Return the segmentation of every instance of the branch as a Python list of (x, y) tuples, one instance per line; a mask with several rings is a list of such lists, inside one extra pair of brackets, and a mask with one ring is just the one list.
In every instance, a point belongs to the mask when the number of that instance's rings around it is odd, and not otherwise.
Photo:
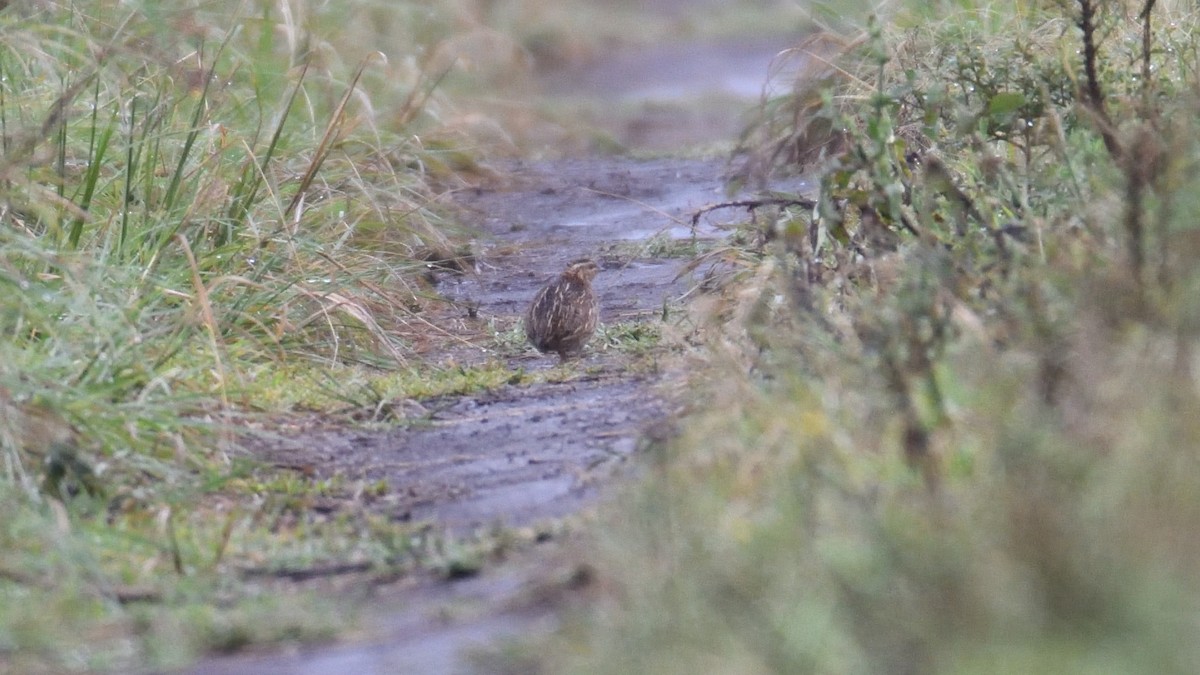
[(764, 206), (798, 206), (808, 209), (815, 208), (816, 204), (814, 200), (799, 198), (766, 198), (760, 199), (724, 202), (704, 207), (694, 212), (691, 218), (691, 225), (693, 229), (698, 226), (700, 218), (705, 214), (721, 208), (746, 208), (748, 212)]
[(374, 566), (370, 563), (365, 562), (361, 563), (338, 563), (320, 566), (301, 568), (264, 568), (258, 567), (241, 569), (240, 573), (245, 577), (269, 577), (299, 582), (317, 578), (331, 577), (370, 571)]
[(1148, 97), (1151, 74), (1151, 59), (1152, 33), (1151, 14), (1157, 0), (1146, 0), (1142, 10), (1138, 17), (1143, 23), (1142, 48), (1142, 88), (1144, 97)]
[(1084, 95), (1085, 104), (1097, 118), (1099, 130), (1107, 150), (1113, 158), (1122, 157), (1123, 150), (1115, 132), (1115, 128), (1106, 110), (1105, 99), (1097, 72), (1098, 47), (1096, 43), (1096, 32), (1095, 17), (1097, 9), (1094, 0), (1079, 0), (1080, 15), (1077, 25), (1083, 33), (1084, 61), (1086, 80)]

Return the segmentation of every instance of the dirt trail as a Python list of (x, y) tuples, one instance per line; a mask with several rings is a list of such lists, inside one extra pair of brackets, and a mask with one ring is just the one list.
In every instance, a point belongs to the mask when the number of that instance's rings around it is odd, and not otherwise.
[[(286, 464), (297, 460), (352, 479), (387, 480), (389, 497), (380, 507), (397, 519), (434, 522), (437, 527), (462, 534), (496, 526), (521, 526), (573, 514), (593, 502), (646, 435), (660, 435), (668, 422), (668, 406), (655, 391), (656, 374), (626, 372), (626, 357), (592, 349), (578, 368), (590, 374), (564, 383), (504, 388), (484, 394), (422, 401), (427, 423), (379, 431), (335, 429), (256, 442), (257, 454)], [(620, 157), (586, 157), (535, 163), (514, 162), (497, 168), (505, 180), (457, 196), (470, 224), (486, 234), (478, 279), (444, 282), (440, 290), (445, 296), (478, 303), (479, 318), (512, 321), (523, 311), (536, 289), (571, 259), (587, 254), (602, 261), (603, 270), (595, 283), (602, 304), (602, 323), (651, 319), (686, 292), (694, 280), (681, 272), (686, 259), (638, 256), (636, 246), (619, 246), (657, 236), (686, 237), (693, 233), (683, 224), (692, 210), (723, 199), (724, 160), (676, 159), (636, 160)], [(546, 600), (582, 583), (581, 572), (556, 562), (557, 549), (521, 551), (503, 565), (487, 567), (475, 577), (453, 582), (415, 577), (376, 592), (368, 628), (357, 642), (285, 655), (246, 656), (206, 661), (190, 673), (411, 673), (495, 672), (487, 663), (472, 659), (471, 651), (510, 637), (553, 630), (556, 604)], [(654, 103), (661, 96), (677, 106), (718, 91), (752, 105), (778, 44), (743, 45), (736, 58), (723, 59), (730, 45), (682, 45), (622, 56), (571, 76), (552, 76), (546, 87), (560, 95), (627, 96)], [(682, 138), (713, 141), (711, 119), (693, 127), (677, 123), (647, 145), (678, 144)], [(528, 354), (513, 359), (526, 370), (554, 366), (554, 359)], [(567, 77), (585, 89), (573, 91), (557, 77)], [(643, 134), (649, 127), (627, 120), (627, 127)], [(662, 83), (663, 71), (680, 73), (675, 81)], [(692, 68), (697, 61), (711, 63), (708, 68)], [(648, 106), (652, 117), (664, 108)]]
[[(263, 437), (251, 443), (256, 456), (285, 465), (301, 464), (356, 480), (387, 481), (390, 494), (371, 508), (403, 521), (427, 521), (459, 535), (494, 526), (521, 526), (574, 513), (597, 494), (601, 477), (637, 447), (638, 438), (660, 422), (666, 408), (652, 392), (655, 374), (626, 372), (628, 357), (591, 348), (574, 367), (580, 372), (567, 382), (505, 387), (479, 395), (443, 397), (419, 402), (421, 423), (381, 431), (326, 429), (291, 437)], [(474, 227), (488, 235), (478, 278), (446, 277), (441, 283), (442, 294), (477, 304), (478, 325), (493, 320), (514, 324), (538, 288), (574, 258), (592, 255), (604, 267), (595, 281), (604, 324), (654, 319), (692, 286), (690, 276), (680, 274), (684, 259), (640, 257), (612, 246), (678, 230), (690, 237), (690, 228), (679, 225), (693, 209), (720, 199), (721, 162), (666, 160), (636, 162), (597, 157), (536, 164), (513, 163), (504, 167), (504, 189), (477, 189), (457, 197)], [(555, 367), (558, 359), (528, 352), (509, 359), (511, 367), (535, 370)], [(459, 362), (492, 357), (478, 350), (458, 350), (454, 355)], [(698, 236), (712, 235), (702, 227)]]
[[(656, 393), (657, 374), (626, 372), (624, 356), (589, 351), (577, 366), (582, 374), (569, 382), (506, 387), (483, 394), (422, 401), (430, 416), (427, 424), (383, 430), (328, 429), (289, 438), (264, 438), (253, 444), (259, 457), (285, 465), (304, 464), (323, 474), (336, 472), (352, 480), (387, 481), (390, 491), (373, 509), (385, 509), (393, 518), (435, 523), (437, 528), (464, 535), (498, 526), (518, 527), (573, 514), (596, 499), (645, 437), (665, 434), (667, 405)], [(575, 256), (592, 255), (608, 262), (595, 284), (602, 303), (602, 323), (653, 318), (691, 286), (689, 276), (676, 280), (686, 259), (604, 255), (611, 244), (675, 230), (692, 210), (721, 198), (723, 162), (595, 158), (507, 167), (513, 188), (475, 191), (460, 200), (478, 219), (475, 224), (494, 236), (493, 247), (506, 252), (483, 258), (481, 279), (465, 282), (455, 291), (479, 302), (479, 317), (518, 317), (540, 284)], [(453, 673), (470, 667), (470, 651), (507, 637), (536, 634), (554, 627), (554, 606), (544, 598), (572, 587), (574, 571), (553, 561), (554, 551), (520, 551), (504, 565), (487, 568), (477, 577), (448, 583), (423, 577), (377, 591), (366, 641), (286, 655), (244, 656), (210, 660), (191, 673)], [(556, 359), (532, 354), (516, 357), (526, 369), (554, 367)]]

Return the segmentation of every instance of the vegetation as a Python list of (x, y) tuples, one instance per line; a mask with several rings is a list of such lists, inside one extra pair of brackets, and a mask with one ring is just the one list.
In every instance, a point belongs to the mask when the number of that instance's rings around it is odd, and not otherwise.
[(234, 430), (250, 412), (378, 406), (381, 396), (421, 396), (497, 385), (515, 376), (496, 368), (417, 370), (413, 340), (430, 330), (422, 314), (437, 306), (420, 282), (428, 249), (449, 250), (453, 226), (435, 204), (436, 191), (469, 156), (455, 149), (454, 108), (437, 89), (448, 77), (469, 78), (453, 66), (459, 49), (453, 8), (386, 2), (275, 3), (226, 0), (184, 3), (75, 1), (2, 3), (0, 11), (0, 340), (0, 495), (5, 521), (0, 540), (0, 672), (126, 669), (184, 664), (201, 652), (258, 642), (329, 637), (347, 621), (342, 612), (318, 610), (306, 595), (271, 593), (272, 570), (337, 563), (387, 570), (431, 562), (415, 526), (313, 511), (311, 500), (329, 492), (371, 493), (378, 485), (329, 485), (302, 474), (271, 472), (237, 458)]
[[(546, 655), (546, 668), (572, 672), (1189, 672), (1198, 655), (1191, 635), (1200, 595), (1194, 525), (1200, 518), (1193, 353), (1200, 327), (1195, 196), (1200, 194), (1196, 14), (1180, 0), (909, 3), (877, 17), (847, 2), (812, 3), (821, 30), (789, 56), (816, 63), (792, 92), (769, 101), (740, 144), (741, 182), (789, 171), (818, 176), (818, 193), (765, 199), (757, 219), (720, 248), (653, 240), (646, 251), (726, 262), (698, 294), (689, 345), (706, 343), (708, 364), (693, 375), (708, 400), (684, 421), (682, 437), (652, 450), (646, 484), (633, 487), (600, 531), (599, 598)], [(0, 3), (0, 514), (0, 672), (52, 672), (168, 668), (248, 644), (334, 637), (353, 617), (301, 591), (278, 594), (276, 580), (341, 569), (381, 579), (418, 567), (467, 576), (514, 535), (450, 543), (419, 525), (313, 507), (331, 494), (378, 498), (388, 487), (264, 467), (237, 456), (235, 430), (260, 412), (336, 411), (356, 419), (421, 422), (393, 402), (546, 379), (496, 364), (426, 366), (416, 356), (437, 305), (421, 281), (432, 252), (457, 250), (452, 218), (438, 207), (438, 190), (468, 180), (484, 154), (523, 137), (521, 116), (488, 117), (504, 105), (477, 95), (479, 82), (519, 87), (530, 56), (568, 62), (611, 39), (650, 40), (661, 27), (612, 23), (596, 38), (595, 3), (208, 0), (182, 3), (29, 0)], [(639, 356), (675, 336), (641, 323), (604, 328), (596, 346)], [(496, 327), (489, 349), (520, 349), (520, 331)], [(735, 13), (689, 30), (720, 34), (745, 16)]]
[[(548, 671), (619, 673), (754, 672), (1190, 672), (1198, 657), (1192, 636), (1200, 594), (1194, 527), (1200, 508), (1195, 449), (1200, 441), (1193, 351), (1200, 335), (1195, 194), (1200, 194), (1195, 8), (1180, 2), (1099, 3), (1091, 0), (997, 3), (960, 1), (909, 4), (855, 26), (831, 23), (794, 54), (823, 63), (789, 95), (770, 101), (741, 148), (745, 182), (779, 171), (814, 171), (820, 188), (807, 207), (782, 208), (748, 250), (759, 262), (742, 268), (739, 281), (701, 303), (715, 370), (697, 376), (708, 383), (708, 405), (685, 421), (682, 438), (656, 451), (648, 480), (620, 502), (600, 539), (603, 598), (577, 618)], [(831, 16), (852, 16), (845, 3), (816, 3)]]

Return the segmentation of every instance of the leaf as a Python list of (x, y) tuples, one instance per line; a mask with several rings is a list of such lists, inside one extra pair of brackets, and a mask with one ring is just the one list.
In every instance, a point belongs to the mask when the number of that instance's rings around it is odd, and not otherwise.
[(1004, 118), (1013, 114), (1026, 104), (1026, 98), (1024, 94), (1020, 92), (1003, 92), (997, 94), (990, 99), (987, 110), (988, 114), (994, 118)]

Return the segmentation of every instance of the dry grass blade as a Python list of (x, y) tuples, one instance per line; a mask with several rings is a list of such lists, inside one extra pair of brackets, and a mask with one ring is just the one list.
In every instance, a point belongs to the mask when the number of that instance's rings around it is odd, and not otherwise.
[[(304, 326), (317, 319), (323, 317), (328, 321), (330, 312), (339, 311), (361, 323), (375, 340), (380, 345), (399, 363), (403, 365), (408, 363), (407, 358), (392, 343), (389, 333), (378, 324), (373, 315), (362, 303), (342, 294), (336, 292), (318, 293), (301, 289), (303, 294), (319, 303), (321, 309), (300, 322), (300, 326)], [(330, 330), (332, 335), (337, 336), (337, 330)]]
[(403, 127), (408, 125), (426, 106), (430, 98), (444, 79), (453, 69), (453, 63), (447, 65), (433, 78), (428, 78), (425, 70), (422, 70), (420, 81), (415, 85), (401, 107), (399, 115), (399, 126)]
[(201, 318), (210, 342), (210, 346), (221, 388), (222, 403), (228, 408), (228, 400), (225, 387), (227, 380), (221, 354), (218, 324), (215, 317), (207, 288), (202, 280), (195, 257), (187, 240), (182, 234), (176, 234), (176, 240), (183, 251), (190, 267), (192, 284), (196, 294), (196, 299), (199, 305)]
[(296, 193), (284, 211), (284, 220), (292, 215), (303, 199), (325, 160), (332, 146), (341, 138), (347, 105), (352, 97), (360, 79), (367, 66), (378, 58), (385, 58), (382, 54), (374, 53), (361, 61), (343, 95), (333, 112), (330, 120), (314, 152), (312, 160), (299, 182)]

